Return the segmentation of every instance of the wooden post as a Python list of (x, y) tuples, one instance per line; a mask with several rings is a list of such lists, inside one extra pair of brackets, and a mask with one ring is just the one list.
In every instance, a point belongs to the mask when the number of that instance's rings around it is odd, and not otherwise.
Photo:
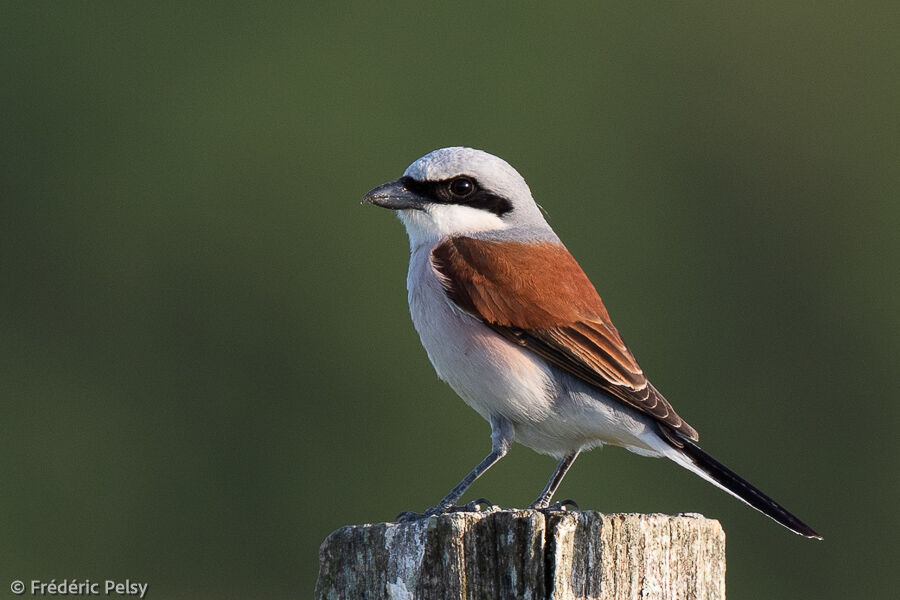
[(325, 600), (351, 598), (405, 600), (488, 599), (570, 600), (630, 600), (634, 599), (725, 600), (725, 535), (719, 523), (695, 514), (672, 516), (656, 514), (603, 514), (591, 511), (552, 512), (495, 509), (484, 512), (452, 513), (407, 523), (386, 523), (342, 527), (331, 534), (320, 547), (316, 599)]

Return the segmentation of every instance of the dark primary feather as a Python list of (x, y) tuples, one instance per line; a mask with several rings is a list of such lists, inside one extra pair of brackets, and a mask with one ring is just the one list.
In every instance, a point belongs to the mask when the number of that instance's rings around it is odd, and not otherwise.
[(817, 532), (764, 493), (708, 454), (691, 441), (683, 441), (681, 447), (684, 453), (699, 467), (713, 479), (742, 499), (748, 504), (787, 528), (803, 536), (818, 539), (823, 539)]

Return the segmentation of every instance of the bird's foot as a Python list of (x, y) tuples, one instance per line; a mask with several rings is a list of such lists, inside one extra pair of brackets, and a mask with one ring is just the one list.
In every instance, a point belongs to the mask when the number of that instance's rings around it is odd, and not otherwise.
[(494, 506), (491, 502), (483, 497), (463, 505), (441, 505), (428, 509), (422, 513), (418, 513), (411, 511), (406, 511), (400, 514), (396, 517), (396, 521), (402, 523), (411, 522), (437, 515), (459, 512), (482, 512), (481, 506), (485, 505), (488, 507)]
[(571, 499), (566, 499), (555, 503), (542, 506), (541, 503), (536, 502), (529, 507), (531, 509), (538, 510), (544, 512), (549, 512), (568, 511), (570, 506), (575, 510), (579, 509), (577, 503)]

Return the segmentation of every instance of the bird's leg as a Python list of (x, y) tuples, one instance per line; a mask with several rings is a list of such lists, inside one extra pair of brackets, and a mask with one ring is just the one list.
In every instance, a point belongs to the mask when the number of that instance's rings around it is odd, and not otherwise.
[[(549, 508), (552, 497), (558, 488), (567, 472), (579, 454), (580, 450), (576, 450), (562, 458), (558, 463), (554, 472), (543, 490), (537, 499), (528, 508), (541, 510)], [(561, 507), (565, 505), (570, 504), (577, 506), (572, 500), (567, 500), (557, 504)]]
[(398, 515), (398, 520), (405, 521), (450, 512), (457, 508), (466, 511), (477, 510), (477, 504), (490, 504), (483, 498), (458, 508), (456, 504), (468, 488), (487, 470), (507, 454), (514, 438), (514, 430), (511, 423), (503, 417), (491, 417), (490, 421), (492, 430), (492, 448), (490, 453), (477, 465), (434, 507), (422, 513), (405, 512)]

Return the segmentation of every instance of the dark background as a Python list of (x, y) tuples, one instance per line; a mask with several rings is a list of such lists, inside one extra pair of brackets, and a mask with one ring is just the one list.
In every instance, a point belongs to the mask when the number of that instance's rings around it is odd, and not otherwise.
[[(152, 598), (310, 598), (320, 541), (340, 525), (392, 519), (399, 511), (431, 507), (489, 448), (489, 427), (436, 379), (408, 318), (405, 294), (406, 236), (390, 213), (358, 205), (361, 195), (436, 147), (470, 144), (504, 157), (525, 176), (556, 230), (595, 282), (617, 325), (654, 382), (701, 435), (704, 447), (824, 533), (824, 543), (801, 539), (675, 465), (608, 448), (580, 458), (559, 493), (586, 508), (610, 512), (700, 512), (720, 520), (728, 535), (728, 598), (873, 598), (893, 596), (897, 587), (898, 416), (900, 165), (900, 15), (896, 3), (565, 3), (484, 7), (479, 1), (438, 7), (410, 3), (248, 4), (3, 2), (0, 6), (0, 483), (0, 597), (13, 579), (118, 578), (149, 582)], [(554, 462), (518, 446), (467, 495), (519, 507), (535, 498)]]

